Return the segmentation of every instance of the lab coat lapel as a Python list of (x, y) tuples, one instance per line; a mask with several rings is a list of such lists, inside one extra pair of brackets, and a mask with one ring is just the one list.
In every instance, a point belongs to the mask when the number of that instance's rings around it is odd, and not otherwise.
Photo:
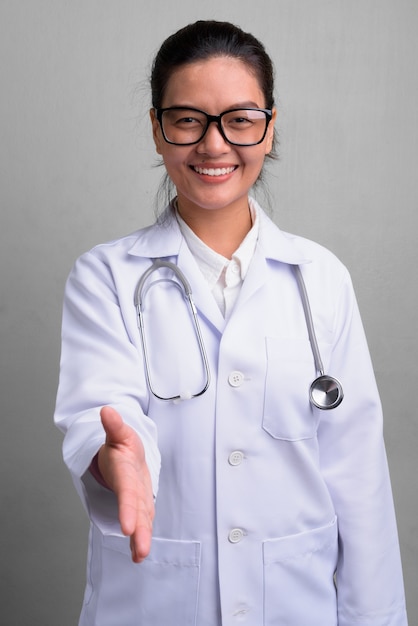
[(265, 284), (266, 276), (266, 260), (264, 256), (261, 252), (259, 246), (257, 246), (250, 264), (248, 270), (247, 274), (244, 280), (238, 297), (236, 306), (240, 306), (245, 302), (255, 295), (258, 290)]
[(130, 255), (152, 259), (161, 258), (169, 260), (177, 264), (190, 284), (192, 291), (192, 298), (198, 310), (221, 334), (226, 323), (213, 296), (197, 264), (182, 235), (176, 220), (171, 213), (172, 209), (168, 208), (161, 222), (139, 231), (138, 238), (130, 250)]
[(238, 299), (237, 304), (239, 306), (255, 295), (260, 288), (265, 284), (267, 273), (267, 264), (269, 261), (293, 265), (311, 262), (297, 248), (294, 237), (282, 232), (268, 217), (262, 210), (258, 210), (258, 216), (260, 221), (258, 242)]

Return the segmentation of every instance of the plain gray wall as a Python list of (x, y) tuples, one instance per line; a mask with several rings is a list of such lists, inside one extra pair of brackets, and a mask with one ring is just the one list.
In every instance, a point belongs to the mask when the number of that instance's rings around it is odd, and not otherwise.
[(74, 626), (77, 622), (84, 584), (87, 521), (61, 459), (61, 434), (51, 425), (59, 364), (61, 303), (65, 279), (75, 258), (96, 243), (121, 235), (152, 221), (154, 197), (161, 171), (156, 167), (147, 114), (149, 99), (147, 84), (151, 59), (160, 42), (175, 29), (199, 18), (229, 19), (263, 39), (276, 65), (282, 159), (272, 167), (269, 184), (275, 221), (283, 228), (317, 240), (333, 250), (349, 267), (355, 284), (385, 410), (385, 432), (398, 517), (411, 626), (418, 623), (417, 564), (417, 384), (417, 267), (418, 29), (418, 3), (414, 0), (235, 0), (198, 3), (193, 0), (150, 2), (129, 0), (0, 0), (0, 166), (1, 222), (0, 237), (1, 425), (0, 429), (1, 539), (0, 623), (10, 626)]

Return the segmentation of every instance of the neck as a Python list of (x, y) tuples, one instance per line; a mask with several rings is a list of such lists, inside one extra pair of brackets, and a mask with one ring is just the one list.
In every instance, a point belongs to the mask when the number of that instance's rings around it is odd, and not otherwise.
[(178, 202), (176, 207), (180, 216), (200, 239), (213, 250), (225, 257), (230, 259), (252, 227), (252, 221), (250, 209), (247, 201), (246, 206), (232, 208), (228, 210), (224, 209), (197, 210), (189, 211)]

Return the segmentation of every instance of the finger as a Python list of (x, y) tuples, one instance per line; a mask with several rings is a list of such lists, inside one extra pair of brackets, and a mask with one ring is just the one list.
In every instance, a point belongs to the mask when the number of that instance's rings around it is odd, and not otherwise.
[(121, 489), (117, 495), (118, 501), (118, 505), (119, 519), (122, 531), (126, 536), (130, 536), (134, 534), (136, 528), (138, 517), (138, 506), (140, 502), (140, 496), (136, 489), (130, 489), (125, 487)]
[(152, 534), (152, 524), (150, 523), (146, 526), (138, 526), (135, 531), (130, 538), (130, 545), (132, 556), (133, 562), (138, 563), (142, 562), (149, 554), (151, 548)]
[[(148, 476), (146, 467), (143, 467), (143, 475), (136, 481), (127, 480), (122, 484), (120, 489), (117, 494), (118, 499), (119, 519), (123, 533), (128, 536), (133, 536), (138, 528), (143, 528), (148, 532), (152, 533), (152, 524), (155, 512), (153, 495), (151, 483)], [(130, 468), (127, 468), (128, 473)]]
[(118, 442), (122, 440), (126, 437), (126, 425), (120, 415), (116, 410), (109, 406), (103, 406), (100, 412), (100, 415), (103, 427), (106, 433), (108, 441), (113, 442)]
[(119, 518), (122, 531), (126, 536), (130, 536), (130, 542), (133, 562), (141, 562), (149, 553), (151, 545), (152, 531), (152, 522), (154, 515), (154, 506), (153, 501), (150, 505), (147, 495), (134, 493), (129, 490), (124, 490), (119, 495), (118, 499), (119, 503)]

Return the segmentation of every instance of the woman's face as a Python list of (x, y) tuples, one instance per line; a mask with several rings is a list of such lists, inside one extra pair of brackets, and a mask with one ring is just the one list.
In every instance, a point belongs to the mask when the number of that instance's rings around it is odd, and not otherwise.
[[(163, 158), (166, 169), (177, 190), (179, 206), (183, 215), (191, 211), (223, 209), (227, 208), (248, 210), (248, 191), (257, 179), (263, 165), (265, 155), (269, 153), (272, 147), (275, 110), (263, 142), (254, 146), (238, 147), (227, 143), (220, 134), (216, 124), (212, 123), (201, 141), (197, 144), (188, 146), (169, 145), (163, 138), (160, 126), (152, 109), (151, 114), (154, 139), (157, 151)], [(226, 110), (243, 107), (265, 108), (266, 102), (258, 81), (243, 62), (235, 58), (227, 57), (216, 57), (183, 66), (173, 73), (167, 85), (162, 106), (164, 108), (177, 106), (197, 108), (213, 115), (218, 115)]]

